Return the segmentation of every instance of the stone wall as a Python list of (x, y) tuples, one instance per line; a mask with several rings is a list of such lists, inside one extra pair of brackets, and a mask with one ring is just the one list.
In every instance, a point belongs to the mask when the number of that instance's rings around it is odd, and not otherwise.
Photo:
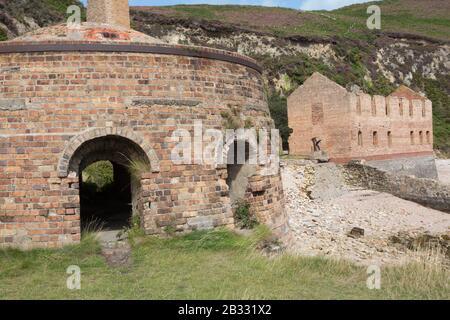
[(416, 157), (411, 157), (396, 159), (382, 160), (378, 160), (366, 161), (366, 165), (371, 166), (383, 171), (386, 171), (401, 175), (412, 175), (418, 178), (438, 179), (438, 175), (434, 156), (420, 156)]
[(369, 189), (392, 194), (400, 198), (418, 203), (428, 207), (450, 213), (450, 186), (442, 184), (435, 180), (416, 178), (412, 176), (398, 175), (379, 170), (373, 167), (367, 166), (355, 161), (350, 163), (346, 166), (349, 182), (354, 185)]
[[(194, 121), (202, 121), (204, 131), (211, 128), (224, 130), (223, 112), (231, 109), (238, 110), (242, 120), (250, 118), (256, 127), (270, 129), (274, 125), (270, 118), (261, 75), (257, 70), (238, 64), (219, 60), (171, 55), (110, 52), (27, 52), (29, 53), (0, 54), (0, 71), (0, 86), (0, 245), (20, 245), (24, 247), (52, 247), (80, 241), (80, 212), (78, 178), (81, 161), (72, 159), (79, 149), (91, 140), (109, 136), (120, 137), (139, 147), (151, 163), (151, 170), (142, 175), (141, 193), (136, 199), (136, 206), (140, 208), (143, 227), (148, 234), (163, 233), (166, 226), (174, 226), (179, 232), (214, 226), (232, 226), (233, 220), (226, 179), (226, 169), (199, 163), (176, 165), (170, 159), (171, 151), (178, 142), (173, 137), (174, 130), (185, 129), (193, 135)], [(285, 230), (284, 198), (279, 175), (261, 176), (259, 165), (254, 178), (265, 187), (247, 195), (258, 218), (278, 230)]]

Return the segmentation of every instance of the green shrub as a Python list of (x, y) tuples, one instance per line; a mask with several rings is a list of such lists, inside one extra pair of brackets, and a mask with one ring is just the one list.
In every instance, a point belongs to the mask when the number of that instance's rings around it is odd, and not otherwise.
[(244, 229), (252, 229), (259, 224), (255, 216), (251, 213), (250, 209), (250, 205), (247, 201), (243, 200), (236, 201), (234, 215), (236, 225), (241, 228)]
[(293, 131), (288, 125), (287, 103), (287, 99), (276, 94), (274, 94), (269, 97), (269, 107), (272, 119), (274, 119), (275, 127), (279, 130), (283, 145), (283, 149), (288, 150), (288, 143), (289, 137)]
[(91, 189), (95, 192), (102, 192), (109, 188), (113, 184), (114, 178), (113, 166), (111, 162), (107, 161), (99, 161), (92, 164), (86, 168), (83, 172), (83, 187), (90, 190)]
[(163, 229), (166, 235), (171, 236), (175, 235), (176, 231), (176, 229), (173, 225), (169, 225), (169, 226), (164, 227), (164, 229)]
[(8, 40), (8, 38), (4, 30), (2, 29), (0, 29), (0, 41), (4, 41)]

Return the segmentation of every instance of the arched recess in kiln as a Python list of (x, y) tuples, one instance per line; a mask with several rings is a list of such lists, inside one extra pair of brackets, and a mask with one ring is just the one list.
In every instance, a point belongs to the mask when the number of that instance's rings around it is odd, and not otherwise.
[(82, 231), (90, 229), (113, 230), (119, 230), (129, 226), (133, 216), (142, 217), (141, 190), (141, 175), (153, 171), (153, 163), (144, 148), (134, 141), (126, 137), (111, 134), (97, 137), (83, 141), (71, 154), (65, 170), (79, 178), (80, 211), (80, 223)]
[(258, 147), (255, 141), (242, 140), (234, 138), (227, 141), (224, 149), (227, 168), (227, 178), (226, 182), (229, 188), (229, 195), (232, 205), (240, 200), (245, 199), (246, 194), (249, 183), (249, 178), (257, 173), (258, 169), (257, 161), (258, 157), (257, 153), (258, 151)]

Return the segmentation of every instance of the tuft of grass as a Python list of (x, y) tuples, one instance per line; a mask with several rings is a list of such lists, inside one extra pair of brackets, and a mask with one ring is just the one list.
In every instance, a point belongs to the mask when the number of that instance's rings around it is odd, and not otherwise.
[(175, 235), (176, 231), (176, 227), (170, 225), (165, 227), (163, 228), (165, 229), (163, 229), (165, 233), (169, 236), (171, 236)]
[(118, 238), (122, 237), (123, 234), (126, 234), (128, 239), (132, 246), (133, 245), (139, 241), (137, 240), (145, 236), (145, 233), (142, 227), (141, 218), (139, 214), (135, 213), (133, 213), (130, 219), (130, 221), (129, 226), (120, 231), (118, 235)]
[(0, 41), (4, 41), (8, 40), (8, 38), (6, 32), (2, 29), (0, 27)]
[(258, 222), (254, 214), (252, 214), (248, 201), (241, 199), (235, 203), (234, 214), (235, 221), (237, 226), (244, 229), (253, 229), (257, 224), (258, 226)]
[(132, 159), (134, 160), (130, 160), (129, 165), (128, 163), (127, 167), (132, 178), (138, 181), (140, 180), (142, 174), (149, 172), (151, 169), (150, 164), (144, 161), (140, 160)]
[(151, 166), (148, 162), (141, 159), (135, 158), (130, 158), (124, 154), (122, 152), (121, 155), (129, 162), (126, 166), (130, 174), (132, 179), (136, 181), (140, 181), (142, 174), (146, 173), (150, 171), (151, 171)]
[[(448, 259), (442, 249), (437, 247), (427, 246), (428, 247), (418, 248), (412, 252), (412, 262), (400, 267), (394, 267), (386, 268), (384, 275), (384, 281), (387, 288), (387, 296), (391, 298), (400, 295), (408, 297), (410, 299), (449, 299), (450, 285), (449, 279), (450, 273), (448, 267)], [(434, 285), (429, 286), (430, 282)]]
[(233, 107), (229, 106), (230, 110), (224, 111), (221, 112), (221, 116), (223, 120), (223, 127), (226, 129), (233, 129), (235, 130), (243, 127), (244, 125), (240, 117), (240, 109), (237, 107)]

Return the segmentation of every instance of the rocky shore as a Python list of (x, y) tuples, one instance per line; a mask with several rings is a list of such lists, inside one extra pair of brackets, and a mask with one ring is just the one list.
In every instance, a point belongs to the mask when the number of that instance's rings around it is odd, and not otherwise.
[[(304, 255), (319, 255), (346, 259), (364, 265), (376, 264), (381, 265), (401, 264), (415, 258), (418, 252), (404, 244), (408, 241), (403, 241), (398, 239), (413, 239), (425, 236), (436, 241), (444, 251), (449, 243), (450, 223), (450, 215), (439, 211), (427, 208), (415, 203), (398, 198), (389, 194), (352, 187), (346, 184), (345, 172), (341, 167), (330, 163), (318, 164), (302, 160), (289, 160), (282, 165), (282, 174), (290, 225), (295, 238), (289, 250)], [(430, 242), (423, 245), (428, 246)]]

